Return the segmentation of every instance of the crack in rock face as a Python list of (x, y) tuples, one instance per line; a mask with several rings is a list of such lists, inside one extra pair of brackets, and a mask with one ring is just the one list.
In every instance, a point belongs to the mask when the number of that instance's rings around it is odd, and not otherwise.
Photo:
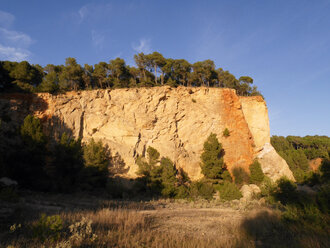
[[(164, 87), (155, 87), (153, 88), (119, 89), (111, 90), (100, 90), (73, 92), (57, 95), (42, 93), (31, 95), (29, 99), (19, 99), (23, 96), (0, 96), (0, 109), (9, 107), (18, 109), (13, 114), (13, 120), (23, 119), (32, 108), (34, 114), (43, 120), (44, 127), (48, 134), (59, 134), (64, 131), (70, 132), (72, 136), (81, 138), (83, 142), (87, 142), (91, 139), (100, 140), (110, 148), (112, 154), (119, 154), (121, 163), (125, 165), (125, 176), (136, 177), (137, 167), (135, 160), (138, 155), (144, 155), (147, 148), (151, 146), (158, 150), (162, 156), (170, 158), (175, 164), (177, 168), (181, 167), (194, 180), (201, 178), (200, 157), (203, 151), (203, 144), (211, 133), (215, 133), (225, 151), (224, 160), (229, 170), (236, 166), (244, 167), (245, 171), (257, 156), (261, 161), (262, 167), (272, 178), (276, 178), (280, 175), (286, 175), (290, 178), (290, 171), (286, 163), (281, 160), (274, 149), (267, 153), (270, 141), (268, 112), (265, 101), (260, 97), (240, 97), (236, 95), (235, 90), (215, 88), (196, 88), (180, 87), (176, 88)], [(227, 128), (230, 132), (229, 137), (224, 137), (223, 132)], [(24, 100), (31, 104), (23, 104)], [(280, 160), (281, 166), (277, 165)], [(37, 102), (41, 104), (33, 104)]]

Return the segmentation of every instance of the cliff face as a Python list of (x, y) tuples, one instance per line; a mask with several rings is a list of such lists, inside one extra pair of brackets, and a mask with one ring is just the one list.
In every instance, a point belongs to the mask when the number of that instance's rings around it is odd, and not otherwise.
[[(37, 94), (27, 100), (13, 97), (0, 97), (0, 107), (6, 104), (22, 115), (32, 111), (37, 116), (43, 119), (44, 126), (49, 134), (58, 135), (65, 131), (76, 137), (81, 137), (84, 142), (92, 138), (97, 140), (101, 139), (111, 150), (112, 154), (118, 154), (123, 160), (127, 169), (126, 175), (132, 177), (136, 176), (137, 166), (134, 159), (139, 155), (144, 155), (149, 145), (156, 148), (162, 156), (167, 156), (186, 171), (193, 180), (201, 177), (200, 168), (200, 156), (203, 150), (203, 144), (211, 132), (215, 133), (222, 144), (225, 151), (225, 161), (230, 171), (234, 166), (240, 166), (246, 169), (269, 141), (269, 122), (266, 104), (261, 97), (238, 97), (234, 90), (214, 88), (182, 88), (156, 87), (153, 88), (119, 89), (113, 90), (100, 90), (77, 92), (71, 92), (59, 95)], [(230, 137), (223, 137), (222, 133), (226, 127), (230, 132)], [(292, 172), (289, 170), (284, 173)]]

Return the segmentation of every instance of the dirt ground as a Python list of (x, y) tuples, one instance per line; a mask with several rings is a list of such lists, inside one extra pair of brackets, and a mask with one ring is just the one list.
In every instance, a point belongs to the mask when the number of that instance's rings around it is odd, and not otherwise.
[[(18, 202), (6, 203), (0, 201), (0, 240), (7, 238), (7, 242), (11, 243), (8, 234), (9, 227), (15, 223), (28, 223), (32, 220), (38, 219), (41, 213), (49, 215), (59, 214), (63, 216), (75, 216), (77, 212), (88, 216), (98, 222), (100, 226), (98, 236), (105, 235), (103, 239), (106, 240), (107, 229), (111, 221), (115, 224), (122, 223), (123, 231), (118, 231), (118, 236), (131, 231), (132, 238), (123, 236), (121, 240), (113, 238), (119, 245), (113, 247), (134, 247), (122, 242), (128, 242), (134, 238), (139, 242), (148, 242), (135, 247), (154, 247), (153, 243), (154, 235), (160, 235), (160, 242), (163, 246), (156, 245), (155, 247), (207, 247), (217, 241), (222, 241), (213, 247), (328, 247), (329, 238), (325, 236), (306, 235), (303, 229), (288, 230), (280, 220), (279, 211), (259, 200), (247, 202), (237, 200), (230, 202), (222, 203), (215, 200), (210, 202), (204, 201), (193, 202), (180, 200), (160, 200), (142, 201), (114, 200), (94, 195), (54, 195), (29, 192), (24, 192)], [(183, 242), (189, 245), (176, 245), (172, 243), (165, 243), (169, 240), (175, 240), (174, 242)], [(147, 234), (151, 238), (144, 238)]]

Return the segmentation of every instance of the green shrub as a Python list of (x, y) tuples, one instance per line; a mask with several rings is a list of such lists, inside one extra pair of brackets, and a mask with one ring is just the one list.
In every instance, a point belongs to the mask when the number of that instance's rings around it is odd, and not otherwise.
[(103, 145), (101, 141), (95, 142), (94, 139), (91, 139), (90, 142), (83, 147), (83, 151), (84, 167), (81, 172), (81, 186), (87, 189), (91, 189), (95, 187), (103, 187), (105, 186), (108, 175), (109, 155), (107, 149)]
[(209, 200), (213, 199), (214, 189), (211, 183), (208, 183), (204, 181), (197, 181), (190, 184), (189, 194), (192, 199), (200, 199), (198, 198)]
[(260, 163), (256, 160), (250, 165), (249, 169), (250, 171), (250, 183), (253, 184), (260, 185), (262, 181), (263, 181), (265, 176), (261, 168), (261, 167)]
[(319, 172), (315, 172), (311, 171), (306, 173), (305, 173), (303, 181), (303, 184), (306, 184), (310, 186), (313, 186), (321, 183), (321, 176)]
[(243, 196), (242, 195), (240, 191), (237, 186), (233, 183), (226, 181), (221, 185), (219, 185), (218, 190), (219, 190), (220, 198), (221, 200), (228, 201), (232, 200), (239, 199)]
[(187, 199), (189, 196), (189, 189), (188, 187), (184, 185), (181, 185), (177, 187), (175, 198), (178, 199)]
[(276, 184), (272, 182), (272, 181), (269, 177), (265, 176), (263, 182), (260, 184), (261, 194), (262, 197), (267, 197), (272, 196), (272, 195), (274, 192), (276, 188)]
[(12, 175), (12, 178), (18, 181), (19, 185), (24, 187), (31, 188), (38, 190), (43, 190), (48, 187), (49, 181), (45, 172), (44, 167), (46, 163), (46, 157), (47, 153), (46, 146), (47, 145), (46, 138), (42, 130), (42, 126), (40, 120), (32, 115), (27, 115), (24, 121), (20, 128), (20, 136), (23, 141), (21, 147), (19, 145), (14, 148), (15, 152), (11, 151), (14, 158), (8, 169)]
[(319, 230), (328, 227), (327, 218), (320, 210), (316, 204), (312, 203), (313, 204), (296, 205), (298, 204), (290, 204), (286, 205), (284, 211), (282, 215), (282, 218), (285, 222), (290, 223), (295, 223), (299, 225), (300, 226), (309, 227), (309, 229)]
[(329, 214), (330, 212), (330, 185), (328, 184), (324, 184), (326, 185), (323, 185), (317, 194), (317, 198), (316, 199), (320, 209), (324, 214)]
[(44, 241), (47, 239), (49, 239), (53, 241), (55, 241), (59, 239), (63, 228), (62, 220), (59, 215), (49, 216), (44, 215), (46, 214), (42, 214), (40, 218), (37, 222), (32, 225), (32, 229), (34, 237)]
[(247, 172), (241, 167), (234, 167), (232, 171), (234, 177), (234, 181), (236, 185), (240, 187), (244, 184), (248, 184), (250, 180), (250, 178)]
[(226, 166), (223, 160), (224, 152), (224, 151), (216, 136), (216, 134), (212, 133), (211, 133), (207, 140), (204, 144), (204, 150), (202, 154), (201, 155), (201, 169), (204, 176), (209, 179), (221, 179), (221, 177), (222, 173), (226, 170)]
[(147, 150), (147, 152), (149, 160), (149, 164), (153, 166), (157, 163), (160, 156), (160, 153), (154, 148), (150, 146), (149, 146)]
[[(138, 156), (136, 163), (139, 165), (138, 174), (142, 175), (147, 189), (151, 191), (151, 193), (168, 197), (182, 198), (187, 195), (187, 185), (190, 181), (188, 176), (181, 167), (179, 170), (176, 169), (174, 164), (169, 158), (163, 157), (159, 160), (160, 153), (155, 149), (151, 147), (148, 147), (147, 151), (149, 159), (149, 164), (144, 157)], [(156, 164), (159, 163), (159, 166)]]
[(222, 177), (223, 181), (225, 181), (232, 182), (232, 180), (233, 182), (232, 177), (228, 170), (226, 170), (222, 173)]
[(277, 187), (273, 194), (276, 200), (280, 201), (283, 204), (293, 203), (297, 203), (299, 200), (298, 192), (296, 191), (297, 187), (293, 182), (289, 180), (285, 177), (283, 177), (276, 181), (277, 185)]
[(330, 160), (328, 159), (324, 159), (321, 164), (319, 170), (321, 175), (321, 179), (323, 183), (330, 183)]
[[(81, 171), (84, 169), (83, 151), (81, 144), (81, 139), (75, 140), (71, 138), (65, 133), (63, 133), (60, 140), (56, 145), (53, 152), (53, 160), (48, 168), (48, 174), (52, 179), (57, 191), (64, 192), (71, 192), (78, 188), (79, 184), (81, 181)], [(80, 175), (79, 177), (76, 175)]]
[(176, 168), (175, 168), (173, 163), (169, 158), (165, 158), (163, 157), (160, 162), (161, 176), (161, 183), (162, 187), (161, 194), (166, 197), (173, 197), (177, 194), (177, 190), (176, 186), (177, 180), (176, 176), (177, 172)]
[(135, 161), (138, 166), (138, 169), (137, 174), (141, 176), (149, 177), (150, 176), (150, 172), (152, 168), (149, 164), (150, 163), (146, 162), (145, 157), (139, 156), (138, 156), (136, 160), (137, 161)]
[(228, 128), (225, 128), (223, 132), (223, 136), (225, 137), (229, 137), (230, 136), (230, 132)]

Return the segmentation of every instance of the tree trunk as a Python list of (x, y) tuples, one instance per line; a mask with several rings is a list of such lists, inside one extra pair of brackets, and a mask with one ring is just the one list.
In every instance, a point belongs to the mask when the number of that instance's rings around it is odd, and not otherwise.
[(164, 83), (164, 72), (162, 72), (161, 77), (161, 85), (165, 84)]
[(143, 68), (143, 73), (144, 81), (146, 81), (146, 77), (145, 70)]
[(155, 84), (157, 84), (157, 66), (155, 63), (154, 67), (155, 73)]

